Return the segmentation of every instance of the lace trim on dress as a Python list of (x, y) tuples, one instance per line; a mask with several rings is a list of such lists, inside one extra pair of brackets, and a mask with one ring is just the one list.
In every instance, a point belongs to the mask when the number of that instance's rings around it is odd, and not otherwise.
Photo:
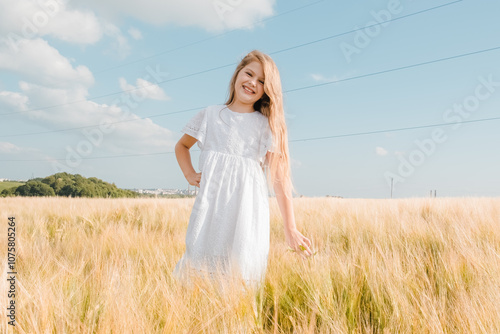
[(207, 108), (204, 108), (192, 117), (187, 123), (181, 131), (182, 132), (187, 134), (197, 139), (197, 144), (200, 149), (203, 149), (204, 144), (207, 133)]

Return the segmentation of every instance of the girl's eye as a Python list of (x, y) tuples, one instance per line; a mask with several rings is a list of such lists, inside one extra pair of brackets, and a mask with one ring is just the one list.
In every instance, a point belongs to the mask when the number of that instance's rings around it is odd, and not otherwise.
[[(247, 74), (251, 77), (253, 75), (249, 72), (244, 72)], [(264, 84), (264, 81), (259, 80), (260, 83), (263, 84)]]

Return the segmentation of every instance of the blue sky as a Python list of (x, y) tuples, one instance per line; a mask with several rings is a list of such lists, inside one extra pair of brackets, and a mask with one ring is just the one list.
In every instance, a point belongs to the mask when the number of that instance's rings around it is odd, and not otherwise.
[[(187, 188), (186, 182), (172, 152), (185, 123), (204, 106), (225, 103), (230, 78), (239, 59), (254, 48), (271, 55), (280, 70), (289, 135), (293, 178), (299, 193), (309, 197), (331, 195), (352, 198), (390, 198), (392, 178), (394, 198), (421, 197), (436, 189), (437, 196), (500, 196), (499, 120), (469, 121), (500, 117), (500, 49), (481, 51), (498, 47), (500, 3), (491, 1), (376, 1), (348, 3), (344, 1), (200, 0), (182, 1), (61, 1), (51, 0), (11, 2), (0, 0), (0, 178), (17, 179), (48, 176), (60, 170), (100, 178), (123, 188)], [(199, 151), (195, 145), (192, 149), (192, 162), (197, 171)], [(102, 122), (112, 122), (111, 128), (98, 125)]]

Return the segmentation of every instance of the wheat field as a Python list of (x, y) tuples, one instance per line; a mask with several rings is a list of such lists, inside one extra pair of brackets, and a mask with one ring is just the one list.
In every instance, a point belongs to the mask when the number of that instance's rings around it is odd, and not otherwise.
[[(270, 198), (271, 218), (271, 245), (265, 282), (257, 289), (241, 289), (233, 285), (229, 293), (224, 293), (201, 280), (191, 288), (179, 284), (172, 276), (172, 270), (184, 251), (186, 229), (194, 199), (93, 199), (49, 198), (0, 198), (0, 216), (4, 226), (0, 243), (2, 267), (0, 307), (2, 333), (381, 333), (500, 333), (500, 198), (437, 198), (379, 199), (294, 198), (294, 211), (299, 230), (313, 241), (316, 256), (305, 260), (287, 250), (279, 209), (275, 198)], [(16, 327), (7, 325), (7, 225), (10, 214), (16, 218)]]

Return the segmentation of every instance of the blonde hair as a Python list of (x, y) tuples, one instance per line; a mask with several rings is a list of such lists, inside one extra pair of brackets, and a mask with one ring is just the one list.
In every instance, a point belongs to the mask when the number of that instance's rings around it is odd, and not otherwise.
[(287, 128), (284, 114), (282, 90), (279, 72), (276, 65), (270, 56), (257, 50), (254, 50), (244, 56), (237, 66), (230, 81), (229, 88), (229, 97), (224, 105), (229, 105), (235, 101), (235, 85), (236, 79), (240, 71), (246, 66), (254, 61), (258, 61), (262, 66), (264, 74), (264, 93), (261, 99), (255, 102), (253, 108), (267, 117), (270, 128), (273, 135), (273, 158), (267, 167), (266, 177), (268, 181), (268, 188), (273, 195), (273, 186), (275, 182), (282, 182), (284, 192), (287, 198), (291, 198), (292, 192), (298, 194), (292, 182), (289, 153)]

